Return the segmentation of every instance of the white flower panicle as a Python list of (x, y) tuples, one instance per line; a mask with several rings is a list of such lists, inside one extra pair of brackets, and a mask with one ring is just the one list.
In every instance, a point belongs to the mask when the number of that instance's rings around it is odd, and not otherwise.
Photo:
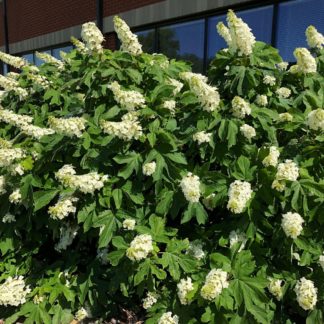
[(243, 119), (246, 115), (250, 115), (251, 113), (251, 108), (248, 102), (247, 102), (242, 98), (238, 96), (235, 96), (232, 100), (231, 102), (232, 106), (232, 110), (233, 116), (238, 118)]
[(55, 131), (51, 129), (39, 127), (34, 125), (27, 124), (20, 127), (21, 131), (27, 135), (32, 137), (36, 139), (39, 139), (44, 136), (47, 136), (55, 134)]
[(187, 294), (194, 290), (194, 285), (193, 287), (192, 279), (189, 277), (186, 278), (188, 279), (181, 279), (179, 283), (177, 285), (177, 292), (179, 300), (182, 305), (189, 305), (190, 303)]
[(9, 166), (17, 160), (19, 160), (25, 157), (25, 155), (24, 151), (20, 148), (9, 148), (7, 149), (0, 149), (0, 167), (7, 167)]
[(324, 109), (322, 109), (318, 108), (318, 109), (311, 111), (307, 116), (307, 120), (306, 122), (309, 128), (316, 131), (319, 130), (323, 131), (324, 129)]
[(136, 108), (140, 108), (145, 106), (145, 99), (143, 95), (137, 91), (131, 90), (122, 90), (120, 85), (119, 85), (117, 81), (115, 81), (108, 85), (108, 89), (109, 89), (113, 92), (115, 101), (120, 104), (122, 108), (124, 108), (128, 110), (128, 111), (132, 111), (136, 109)]
[(147, 310), (148, 309), (152, 307), (157, 301), (158, 295), (156, 293), (152, 292), (147, 292), (147, 293), (146, 297), (142, 300), (143, 304), (143, 308)]
[(199, 177), (190, 172), (183, 178), (182, 179), (180, 185), (184, 195), (187, 201), (192, 202), (199, 202), (200, 194), (201, 196), (200, 188), (200, 184)]
[(269, 278), (269, 282), (268, 287), (269, 292), (279, 301), (281, 300), (283, 295), (282, 284), (283, 280), (271, 278)]
[(168, 109), (170, 111), (171, 115), (174, 115), (175, 113), (176, 105), (176, 101), (174, 100), (168, 100), (163, 103), (163, 108)]
[(282, 98), (289, 98), (291, 94), (291, 90), (285, 87), (282, 87), (278, 89), (277, 88), (276, 93), (277, 95)]
[(324, 44), (324, 35), (318, 32), (316, 28), (314, 26), (310, 25), (306, 30), (305, 33), (308, 45), (311, 48), (316, 48), (320, 49), (323, 48)]
[(204, 143), (209, 143), (211, 140), (212, 135), (211, 133), (207, 133), (203, 131), (202, 131), (195, 133), (193, 136), (193, 140), (197, 142), (200, 145)]
[(7, 78), (10, 78), (14, 80), (17, 80), (20, 74), (15, 72), (8, 72), (6, 75)]
[[(2, 138), (0, 138), (0, 149), (7, 148), (12, 148), (13, 144), (12, 146), (12, 142)], [(0, 111), (1, 113), (1, 109)]]
[(80, 322), (89, 317), (89, 314), (86, 309), (82, 307), (83, 308), (81, 308), (77, 311), (75, 315), (75, 319)]
[(8, 213), (4, 215), (2, 219), (2, 222), (5, 223), (11, 223), (16, 221), (16, 220), (15, 216), (9, 213)]
[(122, 224), (124, 229), (127, 230), (134, 230), (136, 223), (137, 222), (133, 219), (126, 219), (122, 222), (124, 223)]
[(240, 18), (238, 18), (232, 10), (228, 10), (227, 19), (228, 27), (230, 32), (231, 40), (231, 45), (230, 49), (234, 51), (238, 51), (239, 55), (249, 55), (252, 53), (255, 42), (255, 38), (248, 25)]
[(167, 84), (168, 84), (174, 87), (173, 94), (175, 97), (179, 92), (180, 94), (180, 92), (183, 87), (183, 83), (182, 83), (179, 81), (175, 79), (171, 78), (167, 80)]
[(272, 146), (269, 148), (269, 152), (268, 156), (265, 157), (262, 162), (265, 167), (267, 167), (271, 166), (276, 167), (278, 163), (278, 158), (279, 160), (280, 153), (277, 147), (276, 146)]
[(0, 52), (0, 60), (9, 65), (17, 69), (20, 69), (25, 66), (29, 64), (28, 63), (25, 59), (8, 54), (1, 51)]
[(5, 77), (1, 75), (0, 76), (0, 86), (4, 88), (7, 91), (13, 91), (19, 96), (20, 100), (24, 100), (28, 95), (28, 92), (24, 89), (20, 87), (18, 81), (14, 80), (10, 78)]
[(100, 125), (104, 133), (115, 136), (121, 139), (126, 141), (130, 141), (133, 139), (137, 140), (143, 135), (142, 128), (138, 120), (136, 113), (130, 112), (122, 116), (122, 121), (118, 122), (114, 122), (101, 120)]
[(205, 257), (205, 253), (203, 250), (203, 245), (198, 241), (193, 241), (192, 243), (191, 241), (187, 250), (186, 254), (190, 255), (196, 259), (199, 260), (203, 259)]
[(282, 219), (281, 226), (287, 237), (289, 237), (293, 239), (296, 239), (301, 233), (303, 229), (302, 224), (304, 223), (304, 219), (297, 213), (289, 212), (287, 213), (282, 215)]
[(13, 112), (9, 110), (4, 109), (0, 109), (0, 121), (4, 122), (17, 127), (22, 127), (32, 123), (33, 119), (32, 117), (26, 115), (20, 114), (16, 114)]
[(38, 74), (30, 73), (29, 75), (28, 73), (28, 78), (32, 81), (37, 85), (45, 89), (46, 89), (50, 86), (52, 82), (48, 80), (45, 76), (42, 76)]
[(222, 290), (228, 287), (229, 283), (227, 279), (227, 273), (224, 271), (220, 269), (212, 269), (208, 274), (205, 279), (205, 283), (202, 288), (200, 293), (203, 298), (209, 301), (212, 301), (221, 294)]
[(256, 136), (256, 132), (254, 128), (254, 127), (251, 126), (247, 124), (243, 124), (245, 125), (240, 126), (240, 131), (244, 137), (248, 139), (249, 140), (250, 140), (254, 137)]
[(245, 181), (235, 180), (230, 186), (228, 193), (229, 199), (227, 206), (227, 209), (236, 214), (242, 213), (244, 210), (248, 201), (251, 199), (252, 195), (253, 192), (251, 188), (251, 184)]
[(81, 137), (83, 132), (85, 129), (85, 125), (87, 121), (87, 120), (81, 117), (60, 118), (56, 118), (52, 116), (50, 116), (48, 120), (51, 129), (55, 130), (56, 133), (64, 135), (70, 137)]
[(293, 120), (293, 116), (289, 113), (280, 113), (278, 116), (278, 121), (281, 122), (291, 122)]
[(227, 44), (229, 48), (232, 48), (233, 44), (232, 43), (232, 39), (230, 31), (224, 24), (223, 22), (219, 22), (216, 27), (218, 34), (224, 39)]
[(257, 95), (256, 99), (255, 101), (257, 105), (264, 107), (268, 105), (268, 100), (266, 95)]
[(28, 285), (27, 287), (23, 276), (18, 276), (20, 277), (8, 277), (5, 281), (5, 282), (0, 285), (0, 305), (5, 306), (18, 306), (25, 303), (26, 301), (26, 297), (31, 291), (31, 290)]
[(41, 296), (37, 294), (37, 296), (36, 294), (33, 298), (33, 303), (37, 305), (41, 303), (45, 300), (44, 296)]
[(189, 72), (183, 72), (178, 76), (183, 80), (187, 82), (191, 91), (195, 94), (199, 102), (200, 102), (204, 111), (212, 112), (218, 109), (220, 102), (220, 97), (216, 87), (211, 86), (207, 84), (208, 79), (204, 76), (200, 74)]
[(0, 176), (0, 195), (4, 194), (5, 192), (6, 194), (6, 180), (5, 176)]
[(20, 190), (21, 189), (15, 189), (9, 196), (9, 202), (13, 203), (14, 204), (20, 204), (22, 201), (22, 196)]
[(277, 169), (276, 180), (281, 180), (296, 181), (299, 176), (299, 169), (297, 165), (294, 161), (287, 159), (286, 158), (285, 162), (279, 164)]
[(89, 23), (84, 23), (82, 26), (81, 36), (87, 48), (90, 52), (96, 52), (101, 53), (103, 50), (102, 44), (104, 40), (104, 38), (101, 32), (97, 27), (95, 23), (91, 22), (87, 22)]
[(139, 55), (143, 53), (142, 49), (142, 45), (140, 44), (136, 35), (132, 33), (129, 27), (125, 22), (124, 20), (117, 16), (113, 17), (114, 27), (119, 39), (121, 42), (121, 50), (129, 53), (132, 55)]
[(272, 76), (268, 75), (265, 75), (263, 79), (263, 83), (267, 85), (274, 86), (276, 83), (276, 78)]
[(84, 193), (89, 193), (93, 194), (96, 190), (100, 190), (104, 185), (104, 184), (108, 179), (108, 175), (101, 175), (96, 172), (91, 172), (87, 174), (81, 175), (76, 175), (73, 165), (64, 165), (61, 169), (56, 172), (56, 177), (64, 186), (69, 187), (76, 190), (79, 190)]
[(87, 54), (88, 52), (88, 50), (86, 46), (83, 42), (72, 36), (70, 40), (71, 40), (71, 42), (76, 48), (79, 52), (83, 54)]
[(130, 247), (126, 250), (126, 255), (130, 260), (135, 261), (139, 261), (146, 258), (147, 257), (149, 253), (153, 251), (153, 246), (152, 239), (151, 235), (146, 234), (142, 234), (135, 237), (130, 244)]
[(277, 64), (276, 63), (277, 68), (281, 71), (286, 71), (288, 67), (289, 63), (287, 62), (283, 62), (285, 61), (281, 62)]
[(50, 206), (48, 210), (49, 214), (51, 218), (61, 220), (66, 217), (70, 214), (74, 214), (76, 212), (76, 208), (73, 204), (77, 202), (79, 198), (73, 197), (67, 197), (60, 199), (54, 206)]
[(240, 244), (240, 246), (238, 252), (241, 252), (245, 247), (247, 240), (246, 234), (238, 229), (236, 230), (234, 232), (234, 230), (230, 232), (229, 236), (229, 240), (230, 248), (231, 248), (236, 244)]
[(317, 289), (314, 285), (314, 282), (303, 277), (297, 282), (297, 283), (294, 289), (295, 292), (297, 297), (297, 301), (301, 308), (305, 310), (312, 310), (315, 306), (317, 302)]
[(45, 52), (39, 52), (35, 51), (37, 52), (35, 53), (38, 58), (46, 63), (52, 64), (58, 68), (58, 70), (63, 70), (64, 68), (64, 63), (60, 60), (57, 59), (51, 55)]
[(283, 192), (285, 190), (286, 186), (286, 185), (285, 181), (280, 181), (275, 179), (272, 183), (272, 189), (274, 189), (280, 192)]
[(294, 55), (297, 61), (297, 71), (305, 74), (308, 73), (315, 73), (317, 69), (316, 61), (315, 59), (309, 51), (305, 48), (296, 48), (294, 52)]
[(147, 163), (143, 165), (142, 170), (143, 174), (147, 176), (151, 176), (155, 171), (156, 169), (156, 162), (154, 161)]
[(58, 243), (54, 247), (56, 251), (61, 252), (67, 249), (67, 247), (71, 245), (73, 241), (77, 234), (78, 230), (79, 229), (77, 225), (72, 226), (66, 225), (64, 225), (64, 226), (60, 228), (60, 238)]
[(24, 167), (19, 163), (15, 163), (17, 164), (13, 164), (8, 167), (8, 170), (11, 175), (23, 175), (25, 172)]
[(160, 318), (157, 324), (178, 324), (179, 322), (179, 317), (176, 315), (175, 314), (173, 317), (171, 312), (165, 312)]

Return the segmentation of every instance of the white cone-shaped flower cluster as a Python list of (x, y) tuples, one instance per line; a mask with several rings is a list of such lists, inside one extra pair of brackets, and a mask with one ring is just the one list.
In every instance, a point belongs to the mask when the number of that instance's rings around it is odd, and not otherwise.
[(276, 93), (277, 95), (282, 98), (289, 98), (291, 94), (291, 90), (285, 87), (282, 87), (278, 89), (277, 88)]
[(293, 120), (293, 116), (289, 113), (280, 113), (278, 116), (278, 121), (281, 122), (291, 122)]
[(276, 78), (270, 75), (265, 75), (263, 79), (263, 83), (270, 86), (274, 86), (276, 83)]
[(143, 53), (142, 51), (142, 47), (138, 40), (137, 35), (134, 35), (131, 31), (129, 27), (125, 22), (124, 20), (117, 16), (115, 16), (113, 20), (114, 22), (114, 28), (117, 34), (119, 39), (121, 42), (121, 50), (129, 53), (132, 55), (139, 55)]
[(219, 22), (216, 27), (218, 34), (224, 39), (227, 44), (229, 48), (232, 48), (233, 44), (232, 43), (232, 39), (230, 31), (224, 24), (223, 22)]
[(186, 254), (188, 254), (195, 258), (195, 259), (200, 260), (204, 258), (205, 257), (205, 253), (203, 250), (203, 245), (198, 241), (193, 241), (192, 243), (191, 241), (187, 250)]
[(121, 139), (126, 141), (130, 141), (133, 139), (139, 139), (143, 135), (142, 128), (138, 120), (136, 113), (130, 112), (122, 116), (122, 121), (118, 122), (114, 122), (101, 120), (100, 125), (104, 133), (115, 136)]
[(304, 219), (297, 213), (289, 212), (287, 213), (282, 215), (282, 220), (281, 224), (282, 228), (288, 238), (289, 237), (295, 239), (300, 235), (303, 229), (302, 224), (304, 223)]
[(152, 253), (153, 249), (152, 239), (151, 235), (145, 234), (141, 234), (143, 235), (139, 235), (134, 238), (126, 252), (126, 255), (130, 260), (135, 261), (139, 261), (146, 258), (151, 251)]
[(16, 220), (15, 216), (9, 213), (7, 213), (3, 216), (2, 221), (4, 223), (11, 223), (16, 221)]
[(0, 195), (4, 194), (4, 192), (5, 194), (7, 190), (6, 189), (6, 180), (5, 176), (0, 176)]
[(254, 137), (256, 136), (256, 132), (255, 128), (247, 124), (243, 124), (245, 125), (240, 126), (240, 131), (244, 137), (248, 139), (249, 140), (250, 140)]
[(143, 307), (144, 309), (148, 309), (152, 307), (157, 301), (158, 295), (156, 293), (152, 292), (147, 292), (146, 298), (144, 298), (142, 302), (143, 302)]
[(128, 218), (130, 219), (126, 219), (122, 222), (124, 223), (122, 224), (124, 229), (127, 230), (134, 230), (136, 223), (137, 222), (133, 219), (132, 219)]
[(43, 89), (47, 89), (50, 86), (52, 82), (48, 80), (47, 79), (47, 78), (38, 74), (33, 73), (29, 73), (28, 76), (28, 77), (31, 81), (35, 83), (39, 86), (45, 88)]
[(211, 86), (207, 84), (208, 78), (200, 74), (189, 72), (183, 72), (179, 75), (182, 80), (187, 82), (191, 91), (195, 94), (199, 102), (201, 103), (203, 110), (210, 112), (217, 110), (219, 106), (220, 102), (220, 97), (216, 87)]
[(317, 289), (314, 285), (313, 281), (307, 279), (303, 277), (297, 283), (294, 289), (297, 297), (297, 301), (300, 306), (301, 307), (305, 310), (312, 310), (315, 306), (317, 302)]
[(318, 108), (318, 109), (312, 111), (308, 114), (307, 119), (307, 124), (309, 128), (316, 131), (319, 130), (323, 131), (324, 129), (324, 109), (322, 109)]
[(184, 195), (187, 201), (195, 203), (195, 202), (199, 202), (200, 196), (201, 195), (200, 190), (200, 184), (199, 177), (190, 172), (183, 178), (182, 179), (180, 185)]
[(265, 157), (262, 162), (265, 167), (271, 166), (276, 167), (278, 163), (278, 158), (279, 160), (280, 153), (277, 147), (276, 146), (272, 146), (269, 148), (269, 152), (268, 156)]
[(271, 278), (269, 278), (270, 281), (268, 287), (269, 292), (279, 301), (280, 301), (283, 295), (282, 284), (283, 280)]
[(179, 322), (179, 317), (176, 315), (172, 316), (172, 313), (170, 312), (165, 312), (160, 318), (158, 322), (158, 324), (178, 324)]
[(56, 133), (64, 135), (70, 137), (81, 137), (83, 132), (85, 129), (85, 125), (87, 121), (87, 120), (81, 117), (60, 118), (56, 118), (52, 116), (50, 116), (48, 120), (51, 129), (55, 130)]
[(41, 137), (51, 135), (55, 133), (55, 131), (51, 129), (39, 127), (34, 125), (25, 125), (21, 127), (20, 126), (21, 131), (25, 133), (27, 135), (32, 137), (36, 139), (40, 139)]
[(306, 30), (306, 32), (305, 32), (308, 45), (311, 48), (316, 48), (320, 49), (323, 48), (324, 44), (324, 35), (317, 31), (317, 30), (314, 26), (310, 25)]
[(29, 124), (33, 121), (33, 118), (29, 116), (21, 114), (16, 114), (13, 112), (9, 110), (4, 109), (0, 109), (0, 120), (4, 122), (17, 127), (21, 127), (25, 126)]
[(0, 51), (0, 60), (9, 65), (17, 69), (20, 69), (25, 66), (28, 65), (28, 62), (24, 59), (23, 58), (14, 56)]
[(25, 283), (23, 275), (18, 277), (8, 277), (5, 281), (5, 282), (0, 285), (0, 305), (7, 306), (18, 306), (25, 303), (26, 301), (26, 297), (31, 291), (31, 290)]
[(248, 102), (247, 102), (242, 98), (238, 96), (235, 96), (232, 100), (231, 102), (232, 106), (232, 110), (233, 116), (238, 118), (243, 119), (246, 115), (250, 115), (251, 113), (251, 108)]
[(88, 50), (86, 46), (83, 42), (72, 36), (70, 40), (71, 40), (71, 42), (76, 48), (79, 52), (83, 54), (87, 54), (88, 52)]
[(45, 52), (37, 52), (36, 50), (36, 55), (39, 59), (45, 61), (43, 62), (48, 63), (54, 65), (59, 69), (57, 70), (63, 70), (64, 68), (64, 63), (61, 61), (57, 59), (51, 55)]
[(76, 237), (78, 229), (79, 229), (77, 225), (73, 226), (65, 225), (64, 226), (60, 228), (60, 237), (59, 241), (55, 246), (54, 248), (59, 252), (60, 252), (67, 249), (68, 246), (72, 244), (74, 238)]
[(211, 133), (207, 133), (203, 131), (199, 132), (198, 132), (193, 135), (193, 140), (197, 142), (200, 145), (204, 143), (209, 143), (211, 140), (212, 135)]
[(316, 60), (315, 59), (309, 51), (305, 48), (296, 48), (294, 52), (294, 55), (297, 61), (296, 67), (295, 69), (299, 72), (306, 74), (307, 73), (315, 73), (317, 70)]
[(96, 52), (101, 53), (103, 50), (102, 44), (104, 40), (104, 38), (101, 32), (98, 28), (95, 23), (91, 22), (89, 22), (82, 25), (82, 27), (81, 36), (84, 41), (87, 48), (90, 52)]
[(15, 189), (9, 196), (9, 202), (13, 203), (14, 204), (20, 204), (22, 201), (22, 196), (20, 190), (21, 189)]
[(183, 87), (183, 83), (182, 83), (179, 81), (175, 79), (171, 78), (169, 78), (167, 82), (167, 84), (168, 84), (174, 87), (173, 94), (175, 96), (180, 92)]
[(229, 235), (229, 240), (230, 248), (234, 246), (236, 244), (240, 244), (240, 248), (239, 248), (238, 252), (242, 251), (245, 247), (247, 240), (246, 234), (238, 229), (234, 231), (231, 231)]
[(163, 103), (163, 108), (168, 109), (170, 111), (171, 115), (174, 115), (175, 113), (176, 105), (176, 101), (174, 100), (168, 100)]
[(230, 186), (228, 193), (229, 199), (227, 206), (228, 209), (232, 212), (236, 214), (242, 213), (244, 210), (248, 201), (250, 200), (252, 196), (252, 192), (251, 185), (250, 183), (245, 181), (235, 180)]
[(277, 169), (276, 180), (281, 180), (296, 181), (299, 176), (299, 169), (297, 165), (294, 161), (287, 159), (286, 158), (285, 162), (279, 164)]
[(18, 78), (20, 74), (15, 72), (8, 72), (6, 75), (6, 77), (14, 80), (18, 80), (16, 79)]
[(155, 172), (156, 168), (156, 163), (154, 160), (153, 162), (147, 163), (143, 165), (142, 171), (144, 175), (149, 176), (150, 176)]
[(7, 91), (13, 91), (19, 96), (20, 100), (21, 100), (25, 99), (28, 95), (28, 92), (24, 89), (20, 87), (19, 88), (19, 84), (17, 81), (10, 78), (7, 78), (2, 75), (0, 75), (0, 86), (4, 88)]
[(50, 206), (48, 210), (49, 215), (54, 219), (62, 220), (62, 219), (66, 217), (70, 214), (74, 214), (76, 212), (76, 208), (73, 204), (77, 202), (79, 198), (71, 197), (67, 197), (59, 200), (54, 206)]
[(268, 100), (266, 95), (257, 95), (256, 99), (255, 101), (257, 105), (264, 107), (268, 105)]
[(24, 151), (20, 148), (3, 148), (5, 149), (0, 149), (0, 167), (7, 167), (14, 163), (16, 161), (24, 158), (26, 156), (25, 155)]
[(187, 279), (181, 279), (179, 283), (177, 285), (177, 292), (179, 300), (182, 305), (186, 305), (190, 304), (187, 294), (194, 290), (194, 286), (193, 285), (192, 280), (189, 276)]
[(229, 283), (227, 279), (227, 272), (226, 272), (221, 269), (212, 269), (208, 274), (206, 277), (205, 283), (202, 288), (200, 293), (203, 298), (209, 301), (213, 301), (214, 299), (220, 295), (223, 289), (228, 287)]

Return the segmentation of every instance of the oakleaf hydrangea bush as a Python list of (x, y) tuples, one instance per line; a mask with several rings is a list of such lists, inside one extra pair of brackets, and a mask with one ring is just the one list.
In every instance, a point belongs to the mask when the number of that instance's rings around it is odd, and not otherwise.
[(0, 144), (0, 316), (8, 323), (67, 323), (120, 317), (123, 312), (130, 311), (149, 324), (198, 323), (322, 323), (324, 291), (324, 179), (324, 61), (323, 36), (312, 25), (305, 31), (310, 49), (298, 48), (294, 51), (296, 65), (283, 62), (276, 49), (256, 40), (247, 24), (229, 10), (227, 24), (219, 23), (216, 27), (229, 46), (216, 54), (209, 70), (209, 78), (192, 72), (187, 63), (169, 59), (161, 54), (146, 54), (126, 23), (117, 16), (114, 20), (116, 31), (122, 43), (121, 50), (113, 52), (102, 48), (103, 36), (93, 23), (83, 24), (82, 41), (72, 38), (75, 48), (70, 54), (62, 53), (62, 62), (42, 52), (37, 54), (45, 63), (38, 68), (19, 58), (1, 52), (0, 59), (21, 72), (1, 76)]

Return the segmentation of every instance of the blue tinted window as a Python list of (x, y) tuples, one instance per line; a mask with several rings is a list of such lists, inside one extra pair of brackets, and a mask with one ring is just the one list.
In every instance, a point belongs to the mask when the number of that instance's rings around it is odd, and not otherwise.
[[(248, 24), (256, 38), (256, 40), (265, 42), (266, 43), (271, 43), (272, 30), (273, 10), (273, 5), (239, 11), (236, 12), (237, 16), (241, 18)], [(208, 47), (207, 58), (210, 60), (215, 56), (216, 52), (223, 48), (227, 47), (226, 43), (221, 36), (217, 33), (216, 26), (218, 22), (223, 21), (227, 26), (226, 19), (226, 14), (221, 16), (213, 17), (208, 19)]]
[(135, 33), (138, 37), (139, 42), (142, 44), (142, 48), (144, 52), (150, 53), (154, 53), (155, 52), (154, 48), (155, 44), (155, 32), (154, 28), (149, 30), (137, 32)]
[(7, 64), (3, 64), (3, 75), (6, 75), (9, 71), (8, 65)]
[(63, 51), (61, 52), (66, 52), (66, 53), (70, 52), (73, 48), (72, 46), (67, 46), (58, 48), (52, 50), (52, 54), (55, 58), (60, 59), (61, 59), (60, 52)]
[(291, 62), (295, 61), (293, 54), (294, 49), (297, 47), (307, 47), (305, 32), (306, 28), (310, 25), (314, 25), (318, 30), (319, 32), (324, 33), (324, 0), (297, 0), (279, 4), (278, 13), (278, 21), (276, 33), (277, 42), (276, 46), (277, 46), (283, 59)]
[(199, 20), (191, 22), (176, 24), (160, 28), (159, 31), (159, 52), (165, 54), (171, 58), (175, 58), (189, 61), (193, 63), (193, 70), (196, 71), (201, 72), (203, 68), (204, 38), (204, 20)]
[(34, 64), (34, 58), (33, 53), (28, 54), (22, 55), (22, 57), (30, 63)]
[[(35, 65), (38, 66), (39, 66), (44, 63), (44, 61), (40, 59), (35, 55)], [(51, 54), (51, 51), (49, 50), (45, 50), (47, 51), (39, 51), (42, 53), (46, 53)]]

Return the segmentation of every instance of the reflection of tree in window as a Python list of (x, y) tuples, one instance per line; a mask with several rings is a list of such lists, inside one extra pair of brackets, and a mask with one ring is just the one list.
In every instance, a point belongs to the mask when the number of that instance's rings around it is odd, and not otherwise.
[(150, 31), (140, 32), (137, 33), (140, 44), (142, 44), (142, 48), (144, 52), (149, 53), (154, 53), (155, 34), (155, 31), (153, 30)]

